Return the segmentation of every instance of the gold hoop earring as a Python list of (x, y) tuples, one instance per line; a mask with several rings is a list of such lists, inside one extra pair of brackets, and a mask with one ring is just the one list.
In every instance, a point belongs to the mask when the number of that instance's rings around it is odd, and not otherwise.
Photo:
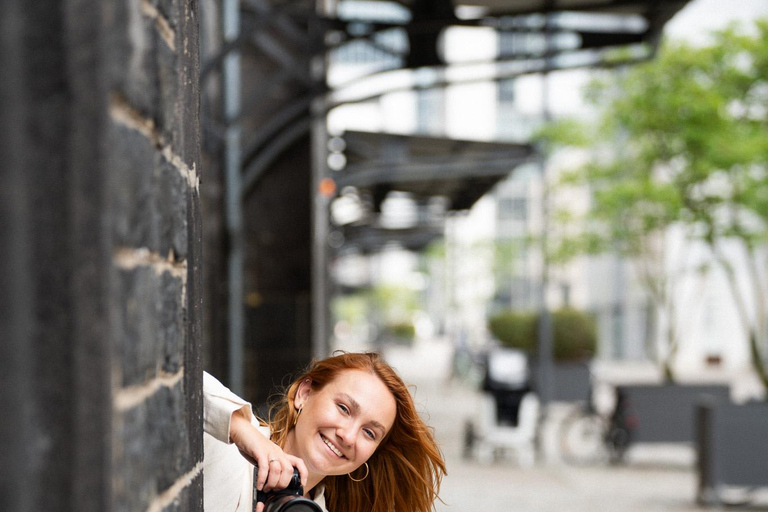
[(352, 481), (357, 482), (361, 482), (366, 479), (369, 475), (369, 467), (366, 461), (364, 464), (366, 471), (365, 476), (360, 479), (356, 479), (350, 475), (352, 474), (350, 473), (349, 472), (348, 476)]
[(292, 426), (295, 427), (298, 421), (300, 415), (303, 409), (303, 406), (299, 408), (297, 413), (294, 419), (293, 424)]

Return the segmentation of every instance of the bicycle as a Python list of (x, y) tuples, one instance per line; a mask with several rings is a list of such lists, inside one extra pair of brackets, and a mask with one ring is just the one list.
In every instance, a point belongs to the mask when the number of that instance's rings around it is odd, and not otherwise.
[(559, 448), (562, 459), (568, 464), (583, 466), (603, 464), (617, 464), (622, 463), (631, 442), (632, 420), (626, 413), (624, 399), (614, 391), (615, 405), (610, 413), (601, 413), (595, 406), (593, 385), (591, 383), (587, 401), (581, 403), (562, 419), (558, 429)]

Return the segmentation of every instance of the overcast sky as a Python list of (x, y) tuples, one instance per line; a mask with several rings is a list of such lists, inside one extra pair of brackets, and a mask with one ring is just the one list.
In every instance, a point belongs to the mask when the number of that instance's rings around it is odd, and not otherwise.
[(725, 27), (729, 22), (736, 21), (748, 22), (761, 17), (768, 17), (768, 3), (764, 0), (693, 0), (671, 20), (667, 24), (665, 28), (665, 35), (674, 38), (683, 38), (697, 42), (706, 41), (707, 34), (715, 30)]

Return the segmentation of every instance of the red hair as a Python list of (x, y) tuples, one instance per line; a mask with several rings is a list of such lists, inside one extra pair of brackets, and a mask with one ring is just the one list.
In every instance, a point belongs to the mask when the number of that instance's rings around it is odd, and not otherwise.
[[(402, 380), (378, 353), (348, 353), (342, 352), (321, 361), (314, 361), (307, 370), (292, 383), (273, 406), (270, 424), (273, 433), (271, 440), (283, 447), (288, 433), (292, 429), (297, 414), (294, 405), (294, 401), (299, 383), (310, 378), (313, 391), (321, 389), (343, 371), (354, 370), (367, 371), (377, 376), (391, 392), (396, 402), (396, 416), (392, 427), (375, 452), (368, 460), (369, 474), (362, 482), (355, 482), (345, 475), (324, 477), (328, 509), (334, 512), (389, 512), (393, 511), (428, 512), (434, 510), (434, 502), (438, 497), (440, 483), (447, 470), (441, 453), (434, 439), (433, 430), (425, 424), (419, 415), (410, 392)], [(362, 470), (354, 474), (357, 479), (365, 474)]]

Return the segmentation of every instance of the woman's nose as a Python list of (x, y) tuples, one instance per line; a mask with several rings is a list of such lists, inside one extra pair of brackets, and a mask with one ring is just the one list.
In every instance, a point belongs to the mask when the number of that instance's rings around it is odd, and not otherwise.
[(337, 428), (336, 433), (340, 440), (347, 446), (351, 446), (354, 442), (354, 434), (355, 428), (351, 425), (345, 425)]

